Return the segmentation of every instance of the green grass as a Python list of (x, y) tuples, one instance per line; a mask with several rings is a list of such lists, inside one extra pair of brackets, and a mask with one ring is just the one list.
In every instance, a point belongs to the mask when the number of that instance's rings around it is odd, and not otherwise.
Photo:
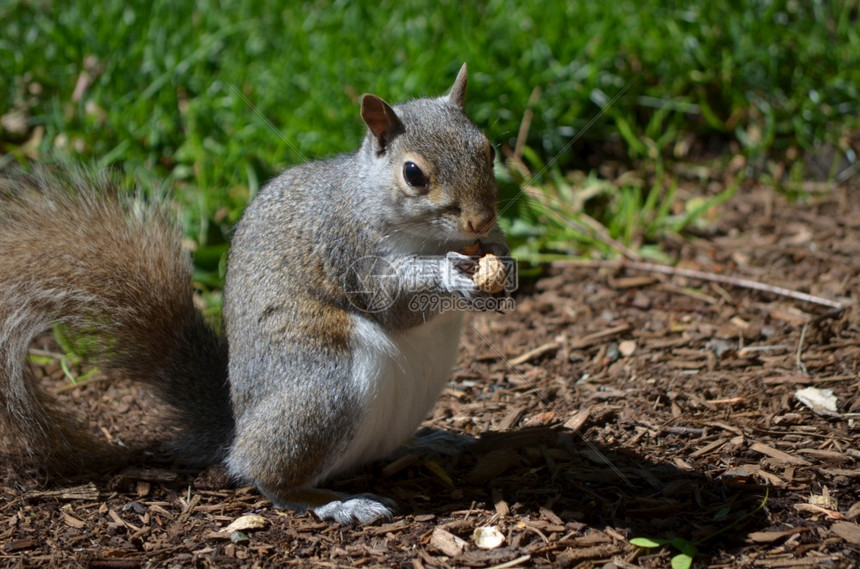
[[(548, 188), (545, 202), (520, 198), (507, 212), (505, 222), (524, 252), (585, 250), (590, 239), (565, 221), (585, 212), (593, 216), (621, 241), (634, 246), (656, 245), (664, 233), (678, 230), (673, 178), (662, 173), (662, 163), (679, 155), (678, 142), (689, 137), (735, 145), (751, 159), (828, 144), (843, 145), (844, 135), (860, 127), (860, 42), (857, 1), (684, 3), (559, 1), (554, 3), (377, 1), (373, 2), (294, 2), (267, 0), (106, 0), (94, 3), (81, 0), (6, 0), (0, 3), (0, 115), (23, 108), (31, 128), (29, 142), (0, 131), (3, 160), (55, 155), (116, 168), (145, 183), (163, 182), (172, 188), (191, 238), (200, 245), (198, 260), (215, 285), (222, 251), (245, 203), (270, 176), (291, 164), (356, 148), (364, 132), (357, 111), (357, 96), (369, 90), (392, 102), (446, 91), (463, 61), (470, 63), (469, 113), (500, 147), (514, 147), (524, 113), (534, 111), (523, 155), (537, 187)], [(595, 189), (570, 183), (570, 169), (589, 169), (582, 157), (589, 149), (617, 146), (635, 163), (656, 164), (657, 175), (643, 187), (605, 185), (591, 201), (574, 199), (578, 193)], [(76, 83), (85, 70), (93, 80), (81, 98), (73, 98)], [(508, 172), (507, 200), (519, 192), (517, 173)]]

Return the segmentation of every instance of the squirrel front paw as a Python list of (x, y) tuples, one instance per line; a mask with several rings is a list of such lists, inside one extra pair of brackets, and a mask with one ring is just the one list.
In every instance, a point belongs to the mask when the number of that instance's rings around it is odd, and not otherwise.
[(443, 285), (449, 293), (457, 294), (467, 299), (471, 299), (483, 293), (481, 291), (472, 278), (472, 275), (477, 271), (478, 263), (474, 258), (455, 252), (448, 252), (445, 259), (442, 270), (443, 274)]
[(341, 500), (335, 500), (319, 506), (311, 508), (311, 511), (324, 521), (331, 521), (346, 525), (362, 525), (381, 520), (390, 521), (397, 506), (392, 500), (368, 493), (353, 496), (345, 497)]

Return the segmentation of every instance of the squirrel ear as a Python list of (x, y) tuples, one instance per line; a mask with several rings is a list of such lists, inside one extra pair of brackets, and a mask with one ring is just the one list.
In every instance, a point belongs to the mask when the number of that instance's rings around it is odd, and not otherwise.
[(448, 95), (448, 99), (451, 104), (464, 109), (467, 83), (467, 64), (464, 62), (460, 69), (453, 85)]
[(398, 131), (402, 130), (403, 126), (399, 118), (391, 106), (378, 96), (371, 94), (364, 94), (361, 99), (361, 105), (360, 114), (365, 123), (379, 144), (380, 151), (384, 150), (388, 143)]

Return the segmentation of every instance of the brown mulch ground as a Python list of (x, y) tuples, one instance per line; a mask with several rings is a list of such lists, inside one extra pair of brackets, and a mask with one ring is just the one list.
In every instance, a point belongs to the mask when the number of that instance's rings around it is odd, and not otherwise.
[[(0, 566), (161, 567), (383, 566), (388, 567), (667, 567), (676, 551), (669, 547), (644, 550), (629, 544), (629, 538), (680, 538), (697, 546), (694, 567), (850, 567), (860, 565), (860, 315), (855, 308), (834, 316), (824, 307), (737, 287), (630, 271), (560, 266), (521, 292), (515, 313), (475, 315), (467, 331), (458, 368), (427, 426), (476, 438), (468, 449), (449, 456), (416, 446), (332, 485), (345, 491), (370, 491), (397, 499), (402, 513), (393, 522), (356, 529), (319, 522), (310, 515), (275, 511), (251, 489), (231, 489), (216, 468), (198, 476), (151, 465), (86, 480), (52, 480), (49, 486), (5, 461), (0, 474)], [(860, 284), (860, 190), (842, 189), (806, 204), (789, 204), (771, 192), (749, 188), (730, 201), (707, 236), (670, 245), (688, 268), (741, 276), (834, 299), (854, 299)], [(100, 381), (64, 395), (91, 416), (109, 400), (116, 409), (94, 428), (114, 442), (137, 439), (157, 424), (146, 398), (127, 386)], [(818, 416), (795, 398), (796, 390), (809, 387), (832, 390), (839, 404), (833, 416)], [(495, 549), (478, 549), (471, 538), (476, 527), (496, 526), (505, 542)], [(261, 514), (266, 527), (237, 533), (218, 532), (242, 514)]]

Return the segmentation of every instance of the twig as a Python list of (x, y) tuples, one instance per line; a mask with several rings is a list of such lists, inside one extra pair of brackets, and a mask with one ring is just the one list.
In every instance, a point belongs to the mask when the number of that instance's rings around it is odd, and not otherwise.
[(560, 346), (558, 342), (549, 342), (530, 350), (515, 358), (511, 359), (509, 363), (514, 366), (520, 365), (548, 353), (559, 349)]
[(796, 368), (801, 371), (802, 375), (808, 375), (808, 371), (805, 365), (802, 360), (802, 350), (805, 337), (808, 326), (808, 322), (803, 325), (797, 347), (796, 354)]
[(710, 400), (706, 400), (706, 403), (717, 405), (722, 404), (728, 404), (735, 405), (733, 404), (743, 403), (747, 401), (747, 399), (743, 397), (736, 397), (732, 398), (716, 399)]
[(589, 347), (607, 338), (628, 332), (633, 328), (627, 323), (616, 326), (575, 339), (571, 342), (570, 347), (574, 349), (581, 349)]
[(665, 426), (661, 428), (662, 432), (673, 434), (694, 435), (703, 435), (705, 431), (703, 428), (690, 427), (678, 426)]
[(531, 556), (528, 554), (512, 560), (501, 564), (490, 567), (489, 569), (506, 569), (520, 565), (531, 559)]
[(650, 263), (630, 261), (575, 260), (568, 261), (555, 261), (553, 265), (567, 265), (571, 264), (580, 266), (604, 268), (629, 269), (638, 271), (685, 277), (759, 291), (828, 307), (834, 310), (823, 316), (832, 317), (837, 315), (853, 304), (840, 302), (778, 286), (763, 283), (743, 278), (716, 274), (707, 272)]
[(42, 491), (34, 491), (27, 493), (24, 497), (29, 500), (57, 499), (69, 501), (80, 500), (92, 501), (98, 499), (99, 492), (94, 484), (91, 482), (86, 484), (58, 490)]

